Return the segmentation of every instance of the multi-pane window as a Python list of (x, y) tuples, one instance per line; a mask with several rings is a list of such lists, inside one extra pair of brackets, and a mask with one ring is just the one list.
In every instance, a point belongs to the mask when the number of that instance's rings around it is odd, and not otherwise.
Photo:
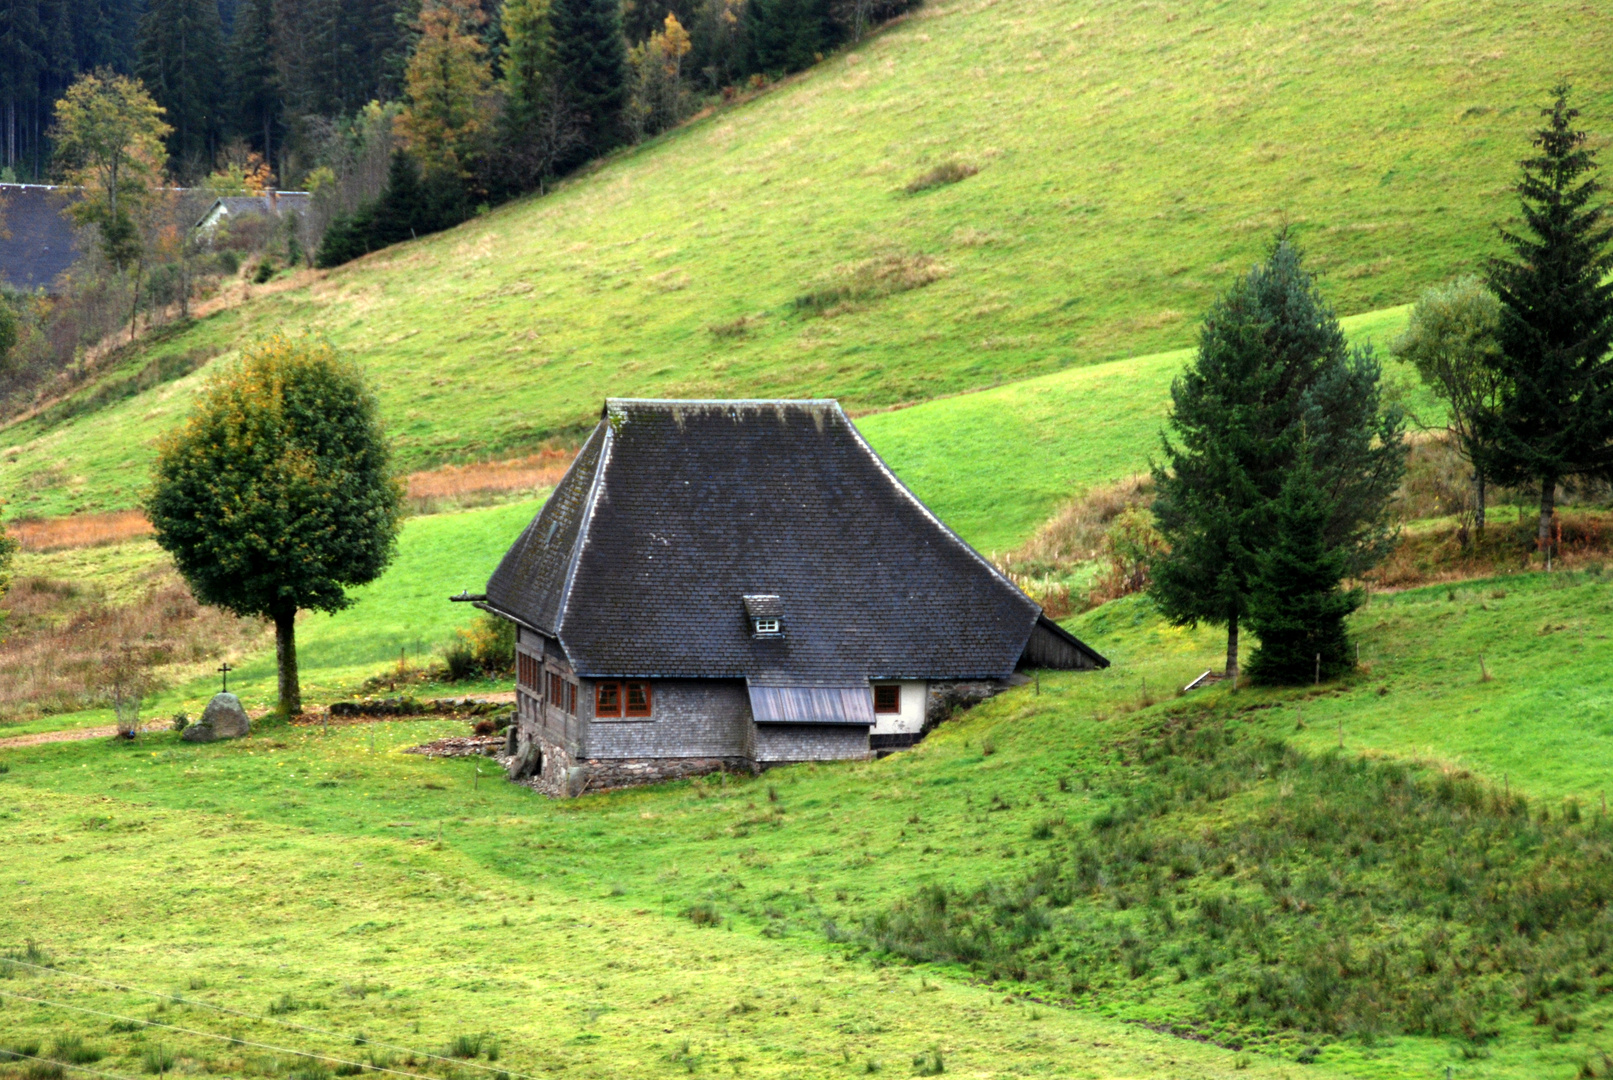
[(524, 653), (517, 656), (518, 664), (518, 681), (521, 686), (527, 688), (535, 695), (541, 693), (542, 688), (541, 669), (541, 662), (536, 658)]
[(610, 681), (596, 683), (596, 697), (595, 716), (600, 718), (649, 717), (652, 713), (650, 684), (643, 682), (622, 682)]
[(891, 714), (900, 712), (900, 686), (891, 684), (873, 686), (874, 698), (874, 710), (876, 714)]
[(775, 635), (781, 633), (781, 621), (777, 618), (756, 618), (754, 621), (755, 635)]

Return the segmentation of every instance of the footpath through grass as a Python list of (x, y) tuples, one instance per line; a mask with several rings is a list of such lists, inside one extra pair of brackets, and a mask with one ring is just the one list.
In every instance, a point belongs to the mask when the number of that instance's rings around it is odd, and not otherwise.
[[(914, 751), (877, 762), (802, 767), (553, 802), (476, 773), (477, 761), (427, 761), (399, 749), (464, 727), (442, 722), (268, 729), (241, 743), (191, 747), (164, 733), (129, 747), (102, 741), (1, 751), (0, 948), (21, 949), (29, 937), (82, 969), (263, 1011), (274, 1001), (299, 1023), (430, 1049), (461, 1033), (497, 1036), (501, 1067), (598, 1075), (729, 1074), (834, 1076), (865, 1072), (870, 1058), (900, 1076), (932, 1045), (958, 1075), (1212, 1076), (1315, 1058), (1315, 1075), (1563, 1078), (1599, 1072), (1611, 984), (1606, 933), (1578, 922), (1512, 926), (1479, 947), (1458, 923), (1480, 898), (1551, 905), (1607, 882), (1586, 852), (1607, 851), (1597, 789), (1613, 759), (1613, 706), (1606, 689), (1613, 580), (1586, 573), (1530, 576), (1376, 597), (1354, 622), (1370, 672), (1317, 690), (1173, 693), (1220, 653), (1217, 634), (1170, 629), (1136, 598), (1109, 605), (1070, 624), (1117, 663), (1105, 672), (1049, 674), (944, 726)], [(1415, 861), (1389, 831), (1377, 836), (1328, 777), (1330, 754), (1348, 779), (1423, 754), (1479, 773), (1478, 782), (1454, 778), (1451, 826), (1470, 836), (1521, 818), (1493, 811), (1500, 781), (1530, 831), (1489, 847), (1481, 870), (1434, 828)], [(1408, 1036), (1400, 998), (1371, 1032), (1307, 1021), (1305, 986), (1328, 986), (1308, 958), (1370, 973), (1374, 948), (1452, 1002), (1475, 1000), (1471, 1031), (1458, 1015)], [(934, 885), (997, 946), (912, 970), (880, 959), (902, 943), (881, 920), (919, 904)], [(1139, 752), (1164, 732), (1218, 727), (1233, 756), (1284, 739), (1287, 771), (1256, 770), (1212, 791), (1157, 762), (1194, 763), (1189, 743), (1163, 758)], [(132, 1068), (157, 1036), (7, 1001), (21, 1035), (77, 1030), (107, 1050), (112, 1071)], [(1206, 1017), (1203, 1007), (1240, 973), (1250, 919), (1262, 919), (1273, 985), (1249, 999), (1273, 1008)], [(292, 1061), (173, 1036), (194, 1067), (282, 1076)], [(0, 989), (163, 1020), (134, 998), (68, 993), (66, 982), (16, 978)], [(1088, 849), (1105, 875), (1065, 895), (1023, 886)], [(175, 1025), (257, 1034), (268, 1029), (184, 1009)], [(1438, 765), (1401, 771), (1403, 791), (1440, 792), (1445, 775)], [(1231, 1050), (1189, 1040), (1158, 1041), (1140, 1024), (1208, 1031)], [(1284, 814), (1344, 830), (1331, 857)], [(1534, 843), (1566, 845), (1547, 875), (1529, 876)], [(1221, 935), (1204, 902), (1228, 889), (1236, 900)], [(1536, 955), (1552, 956), (1564, 979), (1540, 981), (1524, 967)], [(1605, 904), (1569, 900), (1578, 918), (1606, 920)], [(1407, 908), (1388, 922), (1373, 917), (1386, 896)], [(1348, 886), (1358, 858), (1375, 893)], [(1494, 678), (1483, 682), (1468, 653), (1482, 650)], [(1159, 808), (1128, 818), (1154, 791)]]
[[(1281, 222), (1293, 224), (1336, 307), (1347, 315), (1412, 301), (1422, 288), (1474, 267), (1495, 245), (1491, 225), (1514, 211), (1507, 188), (1547, 87), (1571, 68), (1591, 130), (1613, 125), (1613, 27), (1592, 4), (1557, 0), (1524, 6), (1493, 0), (1435, 0), (1425, 3), (1116, 4), (1099, 0), (1024, 0), (1007, 13), (992, 0), (933, 0), (901, 24), (751, 103), (727, 109), (611, 161), (553, 192), (321, 276), (311, 286), (267, 293), (162, 341), (128, 363), (201, 350), (232, 350), (269, 329), (309, 327), (358, 359), (373, 377), (405, 468), (523, 449), (591, 425), (605, 396), (837, 396), (856, 408), (927, 399), (1077, 366), (1186, 346), (1212, 295), (1257, 258)], [(132, 505), (156, 434), (182, 415), (206, 369), (95, 412), (16, 424), (0, 440), (8, 514), (43, 516)], [(912, 177), (952, 159), (981, 167), (974, 177), (917, 195), (903, 191)], [(822, 310), (795, 300), (840, 291), (847, 301)]]

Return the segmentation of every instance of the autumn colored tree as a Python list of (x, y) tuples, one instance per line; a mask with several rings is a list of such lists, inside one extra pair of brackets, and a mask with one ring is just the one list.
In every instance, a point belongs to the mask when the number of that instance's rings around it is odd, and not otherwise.
[(674, 126), (688, 115), (690, 96), (682, 77), (682, 64), (692, 47), (690, 36), (673, 13), (667, 13), (663, 29), (629, 51), (629, 61), (634, 74), (634, 87), (628, 115), (635, 136), (641, 138)]
[(211, 381), (186, 424), (161, 439), (145, 512), (198, 600), (242, 615), (272, 618), (275, 625), (281, 711), (290, 716), (301, 712), (294, 620), (299, 609), (333, 612), (351, 604), (347, 589), (375, 580), (392, 560), (398, 529), (402, 491), (390, 473), (388, 442), (380, 425), (376, 402), (355, 365), (342, 361), (327, 343), (276, 333), (244, 349), (240, 362)]
[(421, 12), (417, 25), (420, 37), (405, 74), (407, 105), (397, 119), (397, 128), (407, 148), (427, 172), (446, 172), (468, 179), (477, 160), (481, 157), (492, 115), (491, 80), (485, 45), (476, 34), (486, 18), (474, 0), (433, 0)]
[(67, 185), (82, 188), (85, 196), (71, 205), (69, 212), (79, 224), (96, 227), (107, 259), (122, 270), (137, 264), (142, 252), (135, 214), (150, 200), (154, 188), (160, 183), (165, 155), (163, 141), (171, 130), (163, 120), (163, 110), (137, 80), (102, 70), (82, 76), (56, 104), (53, 134), (57, 167)]

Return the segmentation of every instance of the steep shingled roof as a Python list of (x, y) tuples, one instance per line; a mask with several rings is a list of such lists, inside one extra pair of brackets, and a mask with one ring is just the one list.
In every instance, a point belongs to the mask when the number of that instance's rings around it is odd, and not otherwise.
[[(509, 551), (487, 585), (488, 605), (557, 638), (583, 676), (710, 677), (842, 685), (872, 678), (993, 678), (1011, 674), (1041, 613), (1036, 605), (930, 513), (889, 471), (834, 401), (660, 401), (611, 399), (599, 424), (550, 500)], [(754, 637), (746, 616), (746, 597), (776, 596), (783, 614), (782, 635)]]

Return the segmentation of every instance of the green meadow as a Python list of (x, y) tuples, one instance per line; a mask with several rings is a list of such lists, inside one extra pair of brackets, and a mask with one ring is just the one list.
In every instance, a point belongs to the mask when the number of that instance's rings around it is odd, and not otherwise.
[[(405, 469), (520, 451), (550, 440), (571, 441), (593, 421), (603, 396), (836, 396), (857, 410), (922, 400), (1190, 345), (1197, 317), (1220, 287), (1257, 257), (1282, 223), (1294, 228), (1339, 312), (1352, 315), (1410, 302), (1423, 287), (1473, 267), (1494, 248), (1492, 225), (1512, 212), (1508, 186), (1545, 89), (1567, 70), (1578, 81), (1593, 130), (1613, 112), (1613, 30), (1592, 5), (1558, 0), (1521, 7), (1490, 0), (1407, 3), (1126, 4), (1081, 0), (1028, 0), (1007, 12), (992, 0), (936, 0), (897, 25), (751, 101), (724, 108), (566, 183), (550, 195), (504, 207), (448, 233), (393, 248), (302, 284), (272, 283), (251, 300), (138, 349), (114, 377), (169, 354), (230, 357), (242, 341), (275, 328), (324, 334), (370, 371)], [(0, 438), (0, 493), (13, 517), (125, 508), (136, 501), (156, 435), (181, 417), (206, 369), (132, 398), (72, 415), (72, 403), (10, 426)], [(980, 168), (959, 183), (908, 196), (906, 182), (947, 159)], [(827, 310), (796, 307), (797, 297), (845, 285), (850, 293)]]
[[(1017, 548), (1061, 505), (1094, 486), (1148, 471), (1151, 456), (1156, 457), (1172, 381), (1192, 358), (1191, 348), (1091, 365), (857, 419), (857, 427), (903, 481), (958, 533), (981, 551), (1000, 552)], [(1409, 306), (1348, 317), (1341, 322), (1353, 345), (1372, 346), (1384, 365), (1386, 397), (1431, 423), (1442, 414), (1412, 370), (1392, 359), (1386, 348), (1409, 319)]]
[[(1328, 881), (1403, 859), (1363, 825), (1337, 842), (1360, 857), (1324, 866), (1314, 840), (1257, 864), (1206, 852), (1149, 863), (1111, 824), (1160, 782), (1147, 746), (1173, 732), (1216, 731), (1229, 747), (1283, 748), (1288, 771), (1251, 776), (1219, 793), (1192, 795), (1191, 771), (1165, 774), (1176, 795), (1142, 818), (1180, 851), (1221, 833), (1245, 846), (1276, 840), (1281, 807), (1308, 814), (1344, 797), (1315, 778), (1396, 768), (1404, 791), (1477, 793), (1447, 812), (1449, 829), (1513, 829), (1513, 847), (1491, 843), (1472, 896), (1529, 887), (1526, 860), (1552, 849), (1558, 888), (1598, 888), (1611, 829), (1598, 801), (1613, 743), (1613, 699), (1606, 688), (1613, 578), (1592, 572), (1532, 574), (1376, 596), (1354, 619), (1363, 672), (1317, 689), (1175, 692), (1219, 655), (1217, 635), (1168, 628), (1140, 598), (1112, 603), (1067, 624), (1116, 662), (1102, 673), (1049, 673), (944, 725), (915, 750), (875, 762), (806, 766), (552, 802), (497, 780), (486, 760), (430, 760), (401, 751), (464, 726), (446, 721), (264, 728), (239, 743), (192, 747), (170, 734), (0, 750), (0, 946), (17, 960), (46, 953), (59, 969), (187, 998), (185, 1005), (0, 963), (0, 1044), (14, 1050), (74, 1035), (105, 1056), (96, 1067), (127, 1076), (167, 1052), (170, 1071), (270, 1077), (315, 1075), (287, 1049), (463, 1080), (473, 1072), (408, 1052), (442, 1053), (460, 1036), (499, 1048), (476, 1063), (516, 1075), (913, 1075), (913, 1061), (938, 1048), (949, 1074), (985, 1076), (1348, 1076), (1569, 1077), (1601, 1074), (1611, 979), (1595, 930), (1509, 930), (1478, 955), (1550, 955), (1561, 980), (1462, 963), (1468, 926), (1433, 892), (1383, 897), (1381, 878), (1362, 877), (1359, 895), (1404, 905), (1392, 921), (1364, 918)], [(1261, 975), (1311, 978), (1307, 949), (1368, 969), (1374, 948), (1407, 963), (1408, 992), (1487, 1001), (1471, 1031), (1313, 1030), (1216, 1011), (1224, 986)], [(947, 890), (999, 951), (910, 962), (890, 926), (937, 886)], [(1271, 957), (1253, 970), (1203, 915), (1227, 889), (1262, 919)], [(1129, 860), (1133, 876), (1024, 900), (1023, 884), (1082, 854)], [(1447, 880), (1463, 831), (1429, 853)], [(1350, 941), (1317, 943), (1310, 925), (1323, 917)], [(992, 960), (1015, 947), (1029, 964)]]

